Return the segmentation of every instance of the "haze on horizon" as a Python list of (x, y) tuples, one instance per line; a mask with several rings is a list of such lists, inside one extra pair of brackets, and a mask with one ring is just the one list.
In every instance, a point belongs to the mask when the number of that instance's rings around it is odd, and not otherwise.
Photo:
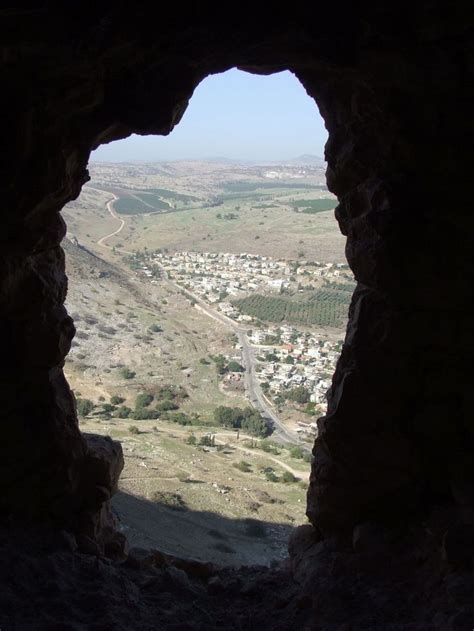
[(91, 162), (156, 162), (178, 160), (214, 159), (220, 157), (238, 161), (275, 162), (289, 160), (305, 154), (323, 158), (327, 134), (323, 120), (313, 99), (309, 97), (298, 79), (289, 70), (264, 77), (233, 69), (223, 73), (207, 77), (197, 87), (182, 119), (169, 136), (143, 136), (133, 135), (126, 139), (103, 145), (91, 154)]

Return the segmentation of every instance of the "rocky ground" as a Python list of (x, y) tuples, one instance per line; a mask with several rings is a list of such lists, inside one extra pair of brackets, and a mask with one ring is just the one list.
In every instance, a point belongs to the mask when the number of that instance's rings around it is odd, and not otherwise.
[(228, 630), (291, 631), (295, 630), (348, 631), (472, 631), (474, 617), (474, 576), (471, 570), (441, 563), (435, 541), (420, 543), (417, 532), (387, 537), (372, 528), (360, 529), (355, 540), (356, 551), (334, 540), (317, 541), (311, 527), (301, 528), (290, 544), (292, 559), (275, 568), (247, 567), (236, 569), (219, 569), (215, 566), (166, 556), (159, 552), (131, 549), (127, 559), (114, 560), (78, 553), (72, 534), (36, 530), (34, 534), (17, 526), (0, 531), (0, 628), (4, 631), (74, 631)]

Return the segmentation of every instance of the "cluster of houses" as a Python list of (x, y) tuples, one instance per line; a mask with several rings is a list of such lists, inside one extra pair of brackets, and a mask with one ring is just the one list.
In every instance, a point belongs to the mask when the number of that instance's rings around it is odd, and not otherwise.
[(299, 261), (298, 263), (281, 260), (270, 257), (245, 253), (235, 254), (231, 253), (193, 252), (184, 251), (171, 254), (163, 253), (152, 254), (149, 264), (143, 266), (143, 272), (150, 276), (153, 263), (159, 263), (166, 269), (171, 278), (210, 303), (222, 302), (228, 296), (235, 298), (257, 291), (280, 293), (292, 285), (304, 288), (313, 279), (342, 280), (346, 279), (352, 282), (352, 276), (347, 264), (341, 264)]
[[(259, 382), (268, 384), (269, 393), (273, 395), (279, 395), (298, 386), (304, 386), (310, 393), (310, 401), (318, 406), (321, 412), (326, 412), (326, 394), (331, 384), (331, 380), (340, 351), (341, 342), (318, 337), (311, 333), (304, 333), (291, 326), (283, 325), (278, 327), (270, 327), (264, 330), (260, 329), (252, 331), (248, 337), (250, 342), (257, 347), (256, 352), (257, 365), (256, 370)], [(275, 343), (268, 345), (274, 339)]]
[[(140, 258), (140, 271), (150, 278), (156, 275), (157, 264), (165, 268), (170, 278), (215, 307), (228, 317), (240, 322), (251, 322), (253, 317), (240, 313), (227, 297), (236, 298), (256, 292), (280, 292), (291, 284), (304, 287), (313, 279), (322, 278), (335, 281), (354, 281), (348, 265), (329, 263), (279, 260), (264, 256), (249, 254), (183, 252), (170, 253), (154, 252)], [(341, 343), (317, 336), (310, 332), (303, 332), (288, 324), (253, 330), (248, 335), (249, 342), (253, 345), (256, 358), (256, 371), (259, 380), (271, 396), (281, 396), (287, 391), (303, 385), (310, 393), (310, 401), (318, 406), (320, 412), (325, 413), (326, 396), (340, 351)], [(243, 390), (243, 375), (238, 373), (225, 376), (225, 385), (228, 389)]]

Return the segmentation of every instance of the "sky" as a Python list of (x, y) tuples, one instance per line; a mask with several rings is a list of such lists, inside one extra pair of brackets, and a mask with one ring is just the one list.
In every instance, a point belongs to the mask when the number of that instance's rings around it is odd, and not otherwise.
[(314, 100), (310, 98), (297, 78), (288, 71), (266, 76), (254, 75), (233, 69), (224, 73), (207, 77), (196, 89), (182, 120), (168, 136), (133, 136), (99, 147), (91, 156), (91, 161), (116, 162), (147, 162), (224, 157), (237, 160), (274, 161), (289, 159), (305, 154), (312, 154), (322, 158), (327, 135), (324, 124)]

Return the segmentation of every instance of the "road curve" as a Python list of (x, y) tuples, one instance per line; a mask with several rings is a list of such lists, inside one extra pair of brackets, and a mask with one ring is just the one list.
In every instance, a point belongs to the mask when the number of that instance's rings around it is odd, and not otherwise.
[(209, 317), (222, 323), (231, 328), (237, 334), (242, 350), (242, 358), (245, 370), (244, 381), (245, 379), (245, 391), (252, 406), (259, 410), (263, 417), (273, 425), (273, 431), (272, 438), (280, 441), (284, 443), (296, 444), (300, 444), (303, 449), (307, 449), (298, 435), (287, 428), (267, 402), (261, 388), (255, 372), (255, 360), (252, 351), (252, 347), (248, 340), (245, 329), (241, 327), (232, 319), (216, 311), (207, 305), (202, 299), (169, 278), (167, 270), (160, 264), (159, 264), (164, 280), (177, 291), (186, 292), (195, 302), (195, 307), (205, 314)]

